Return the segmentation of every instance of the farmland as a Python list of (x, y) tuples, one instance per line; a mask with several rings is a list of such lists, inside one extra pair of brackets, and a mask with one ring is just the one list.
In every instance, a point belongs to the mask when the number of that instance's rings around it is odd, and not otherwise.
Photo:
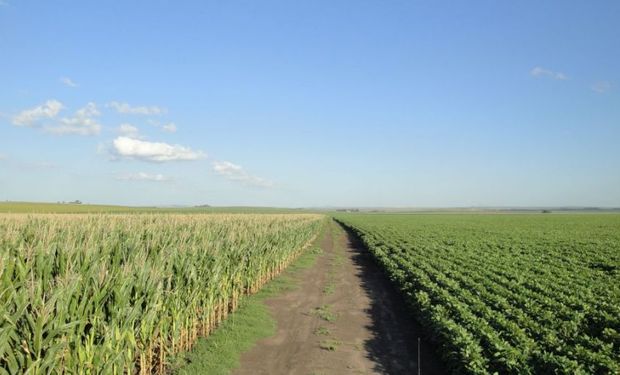
[(208, 335), (231, 312), (235, 310), (244, 295), (253, 293), (290, 263), (316, 236), (323, 222), (321, 215), (232, 214), (192, 215), (182, 214), (129, 214), (5, 214), (0, 216), (0, 360), (0, 373), (49, 373), (53, 371), (72, 373), (165, 373), (170, 357), (192, 348), (198, 337)]
[(359, 236), (407, 300), (412, 312), (425, 327), (454, 373), (486, 374), (568, 373), (620, 373), (620, 215), (420, 215), (338, 214), (335, 218)]
[(254, 213), (268, 213), (275, 214), (300, 212), (299, 210), (284, 208), (260, 207), (245, 207), (241, 206), (231, 207), (188, 206), (168, 207), (159, 207), (107, 205), (86, 204), (64, 203), (22, 202), (0, 202), (0, 213), (69, 213), (73, 214), (84, 213), (158, 213), (181, 213), (188, 214), (211, 213), (222, 213), (226, 214), (235, 213), (241, 214)]
[[(67, 213), (63, 205), (58, 213), (0, 213), (0, 373), (170, 373), (197, 373), (196, 368), (220, 368), (220, 372), (252, 373), (258, 368), (277, 374), (291, 370), (291, 362), (302, 372), (342, 373), (354, 368), (363, 371), (414, 371), (421, 358), (413, 356), (422, 344), (422, 367), (427, 374), (451, 372), (460, 374), (617, 373), (620, 367), (620, 214), (421, 214), (337, 213), (333, 216), (348, 232), (333, 223), (326, 226), (324, 215), (291, 213), (230, 213), (116, 208), (106, 213), (106, 206), (86, 207), (99, 213)], [(244, 302), (297, 258), (322, 231), (321, 249), (313, 248), (316, 264), (297, 277), (299, 287), (271, 301), (269, 310), (254, 300), (245, 311)], [(228, 358), (237, 358), (260, 338), (275, 334), (256, 320), (276, 318), (279, 329), (269, 345), (258, 343), (241, 361), (219, 357), (226, 346)], [(380, 280), (386, 274), (401, 296), (392, 296)], [(26, 209), (59, 209), (32, 205)]]

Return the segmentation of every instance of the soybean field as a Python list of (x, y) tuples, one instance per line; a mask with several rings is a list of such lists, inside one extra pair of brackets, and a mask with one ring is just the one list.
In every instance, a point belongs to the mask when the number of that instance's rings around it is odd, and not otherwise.
[(593, 374), (620, 373), (620, 216), (612, 214), (512, 214), (483, 215), (479, 214), (428, 215), (380, 214), (337, 214), (336, 219), (358, 235), (404, 296), (414, 314), (440, 349), (440, 353), (455, 373), (484, 374), (526, 374), (549, 373)]

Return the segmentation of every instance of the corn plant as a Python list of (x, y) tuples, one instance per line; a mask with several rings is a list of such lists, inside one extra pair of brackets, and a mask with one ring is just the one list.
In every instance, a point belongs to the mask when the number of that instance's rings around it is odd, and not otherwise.
[(84, 374), (165, 373), (172, 354), (191, 349), (198, 337), (207, 335), (237, 307), (243, 295), (253, 293), (290, 263), (317, 234), (322, 221), (319, 215), (301, 214), (291, 215), (225, 214), (209, 215), (151, 214), (11, 215), (0, 215), (0, 374), (17, 374), (80, 373)]

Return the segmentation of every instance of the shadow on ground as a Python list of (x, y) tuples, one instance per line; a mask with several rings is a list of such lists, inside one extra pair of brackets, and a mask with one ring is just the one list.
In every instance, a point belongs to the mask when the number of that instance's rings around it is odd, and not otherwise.
[(379, 373), (396, 374), (444, 374), (448, 373), (434, 345), (425, 337), (423, 329), (414, 319), (411, 311), (406, 305), (404, 299), (390, 282), (385, 273), (375, 261), (372, 255), (365, 247), (361, 239), (352, 231), (341, 225), (345, 232), (345, 238), (347, 251), (351, 252), (351, 258), (362, 282), (363, 289), (372, 302), (368, 312), (372, 322), (368, 329), (372, 332), (374, 337), (364, 343), (369, 359), (376, 363), (374, 370)]

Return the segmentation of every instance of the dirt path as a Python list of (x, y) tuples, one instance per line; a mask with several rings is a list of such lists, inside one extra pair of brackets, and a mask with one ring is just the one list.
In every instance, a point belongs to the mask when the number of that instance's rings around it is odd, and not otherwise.
[[(378, 373), (401, 374), (417, 374), (418, 329), (405, 310), (402, 299), (395, 292), (371, 257), (360, 245), (357, 240), (332, 221), (328, 232), (321, 242), (323, 253), (312, 267), (299, 273), (298, 288), (282, 293), (266, 302), (278, 326), (276, 335), (259, 341), (255, 347), (241, 356), (241, 365), (233, 373), (238, 375), (253, 374), (369, 374)], [(421, 374), (443, 374), (441, 363), (422, 338), (420, 356)]]

